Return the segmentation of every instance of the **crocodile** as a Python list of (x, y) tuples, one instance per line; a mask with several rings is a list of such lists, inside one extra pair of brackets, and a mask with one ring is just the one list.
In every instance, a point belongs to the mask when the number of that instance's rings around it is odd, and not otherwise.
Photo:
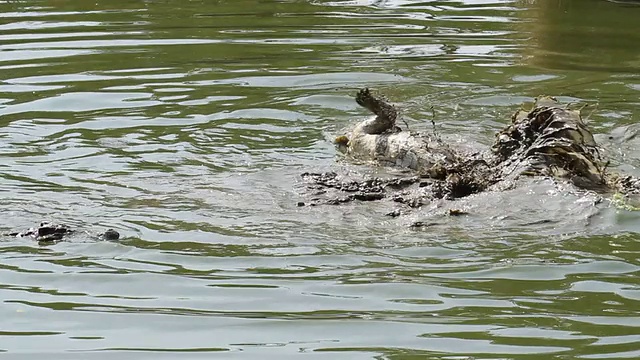
[(640, 194), (640, 180), (631, 176), (607, 172), (608, 164), (591, 131), (581, 117), (580, 110), (571, 109), (554, 98), (546, 96), (537, 97), (531, 110), (520, 109), (512, 116), (510, 124), (496, 134), (495, 141), (489, 150), (483, 151), (453, 147), (435, 134), (417, 133), (401, 129), (397, 124), (398, 110), (383, 97), (374, 95), (369, 89), (361, 89), (356, 96), (356, 102), (376, 115), (356, 124), (344, 135), (338, 136), (335, 141), (338, 147), (348, 158), (406, 170), (411, 175), (399, 178), (370, 178), (363, 181), (347, 180), (335, 173), (305, 173), (301, 175), (315, 195), (326, 194), (328, 189), (334, 189), (337, 197), (328, 199), (314, 197), (309, 205), (316, 205), (321, 203), (338, 204), (355, 200), (378, 200), (389, 197), (395, 201), (419, 208), (426, 199), (456, 199), (484, 191), (505, 190), (516, 186), (518, 179), (527, 176), (541, 176), (569, 182), (578, 190), (594, 192), (598, 194)]
[[(41, 222), (38, 227), (33, 227), (20, 232), (12, 232), (1, 235), (22, 238), (30, 238), (42, 245), (54, 244), (74, 234), (77, 234), (78, 231), (64, 224), (56, 224), (48, 222)], [(109, 229), (104, 232), (97, 235), (97, 239), (108, 241), (115, 241), (120, 238), (120, 234), (113, 229)]]

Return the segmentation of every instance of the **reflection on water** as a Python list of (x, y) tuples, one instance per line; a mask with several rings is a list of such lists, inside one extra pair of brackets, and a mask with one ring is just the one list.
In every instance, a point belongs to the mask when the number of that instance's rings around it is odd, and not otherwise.
[[(290, 358), (303, 355), (319, 358), (450, 359), (639, 358), (640, 307), (638, 215), (591, 195), (570, 193), (567, 186), (540, 179), (508, 192), (480, 194), (451, 203), (433, 203), (397, 219), (383, 216), (395, 205), (355, 203), (336, 207), (296, 207), (303, 197), (300, 173), (311, 170), (385, 174), (389, 171), (341, 161), (330, 143), (335, 134), (365, 113), (351, 100), (356, 88), (374, 86), (397, 103), (412, 131), (431, 131), (432, 104), (438, 131), (449, 140), (484, 149), (522, 102), (540, 94), (555, 94), (566, 100), (599, 105), (588, 120), (617, 170), (638, 174), (637, 126), (640, 84), (637, 21), (640, 7), (600, 0), (476, 1), (121, 1), (99, 2), (41, 0), (0, 3), (0, 193), (1, 231), (27, 228), (44, 219), (65, 222), (83, 231), (69, 241), (45, 248), (23, 239), (3, 238), (0, 247), (0, 294), (3, 300), (0, 351), (8, 358), (34, 359), (48, 353), (57, 358), (208, 358)], [(125, 236), (119, 243), (93, 241), (91, 236), (112, 226)], [(468, 217), (446, 217), (448, 208), (465, 208)], [(431, 225), (419, 231), (408, 226), (417, 220)]]
[(529, 10), (532, 18), (525, 26), (531, 29), (533, 45), (529, 49), (534, 64), (561, 70), (581, 70), (602, 71), (608, 73), (630, 73), (635, 74), (640, 66), (640, 52), (634, 50), (640, 42), (640, 34), (637, 30), (637, 17), (638, 8), (628, 8), (600, 1), (577, 1), (537, 0), (537, 5)]

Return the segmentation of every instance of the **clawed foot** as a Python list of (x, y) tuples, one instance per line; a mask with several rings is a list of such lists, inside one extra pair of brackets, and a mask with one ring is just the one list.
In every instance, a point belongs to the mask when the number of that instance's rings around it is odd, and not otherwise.
[(364, 88), (359, 91), (356, 96), (356, 102), (361, 106), (367, 109), (377, 115), (375, 122), (371, 124), (371, 129), (368, 129), (370, 134), (380, 134), (386, 131), (393, 130), (395, 127), (395, 122), (398, 114), (396, 108), (381, 97), (377, 97), (372, 94), (368, 88)]
[(384, 116), (394, 120), (397, 116), (397, 112), (394, 106), (388, 103), (387, 100), (380, 96), (376, 97), (371, 92), (368, 88), (363, 88), (357, 93), (356, 98), (356, 102), (361, 106), (367, 109), (372, 112), (376, 115), (380, 116)]

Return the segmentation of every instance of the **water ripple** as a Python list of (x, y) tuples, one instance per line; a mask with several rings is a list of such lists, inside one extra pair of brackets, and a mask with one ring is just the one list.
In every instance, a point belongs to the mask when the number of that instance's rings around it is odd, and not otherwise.
[[(40, 0), (28, 3), (0, 1), (0, 71), (0, 193), (1, 232), (24, 230), (46, 219), (66, 223), (80, 230), (66, 241), (43, 247), (27, 238), (0, 237), (1, 352), (29, 359), (47, 354), (55, 358), (163, 358), (210, 358), (212, 354), (245, 359), (298, 357), (372, 359), (440, 358), (445, 359), (637, 358), (640, 335), (638, 312), (640, 298), (637, 213), (619, 209), (597, 195), (571, 192), (568, 185), (538, 178), (514, 190), (481, 194), (451, 202), (434, 202), (395, 220), (385, 216), (396, 204), (355, 203), (342, 206), (298, 207), (306, 195), (300, 172), (323, 171), (386, 176), (394, 172), (341, 160), (331, 139), (366, 113), (351, 100), (358, 87), (375, 87), (394, 101), (412, 131), (436, 131), (449, 142), (484, 149), (521, 103), (539, 94), (558, 94), (563, 101), (601, 103), (589, 121), (619, 168), (634, 172), (637, 91), (637, 13), (610, 2), (492, 1), (436, 1), (374, 0), (298, 2), (292, 1), (54, 3)], [(97, 235), (110, 227), (123, 234), (119, 242), (97, 241)], [(453, 207), (470, 212), (466, 217), (446, 216)], [(418, 230), (409, 226), (418, 220), (431, 226)]]

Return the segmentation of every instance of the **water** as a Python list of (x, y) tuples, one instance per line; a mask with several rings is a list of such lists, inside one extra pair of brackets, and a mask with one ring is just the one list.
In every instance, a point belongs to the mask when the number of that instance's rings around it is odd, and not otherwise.
[[(639, 214), (618, 208), (605, 199), (567, 193), (565, 185), (539, 180), (511, 192), (483, 194), (452, 203), (435, 203), (395, 220), (384, 216), (391, 204), (357, 203), (336, 207), (296, 207), (305, 196), (299, 174), (310, 169), (370, 173), (381, 170), (339, 161), (331, 140), (346, 126), (366, 114), (351, 100), (358, 87), (375, 87), (397, 103), (412, 130), (431, 131), (432, 105), (439, 133), (451, 141), (486, 147), (522, 102), (540, 94), (558, 95), (564, 100), (589, 104), (589, 123), (607, 149), (614, 170), (639, 175), (640, 38), (637, 3), (597, 0), (485, 1), (115, 1), (40, 1), (0, 1), (0, 210), (2, 231), (20, 230), (46, 220), (68, 223), (88, 233), (52, 246), (40, 246), (25, 239), (3, 238), (0, 244), (0, 351), (6, 359), (117, 359), (128, 358), (321, 359), (606, 359), (640, 357)], [(111, 226), (124, 235), (119, 243), (95, 241), (93, 235)], [(469, 210), (468, 217), (444, 216), (451, 207)], [(407, 226), (416, 219), (433, 225), (418, 231)]]

